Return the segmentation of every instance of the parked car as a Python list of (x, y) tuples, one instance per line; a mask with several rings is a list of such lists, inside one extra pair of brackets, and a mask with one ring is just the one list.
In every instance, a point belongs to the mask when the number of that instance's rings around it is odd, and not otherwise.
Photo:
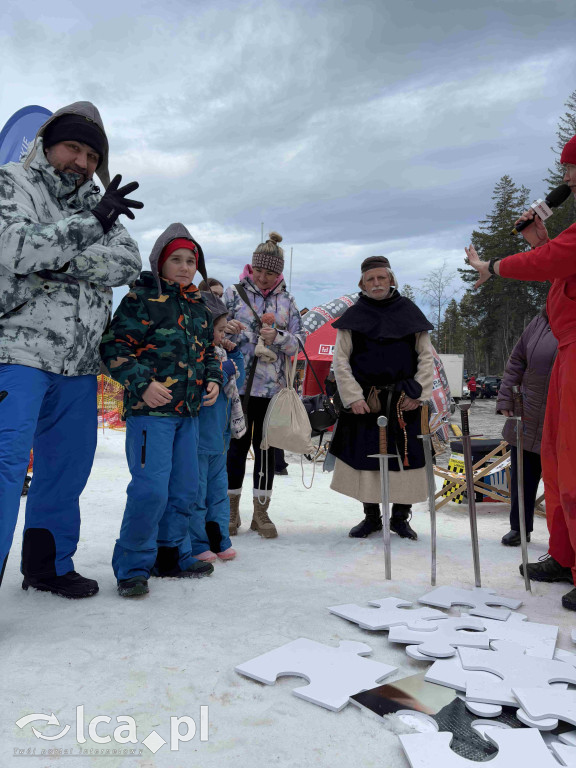
[(465, 399), (470, 397), (470, 394), (468, 386), (465, 380), (462, 386), (462, 398)]
[(486, 376), (483, 381), (480, 388), (480, 397), (488, 399), (492, 397), (496, 397), (499, 391), (501, 383), (501, 378), (496, 376)]

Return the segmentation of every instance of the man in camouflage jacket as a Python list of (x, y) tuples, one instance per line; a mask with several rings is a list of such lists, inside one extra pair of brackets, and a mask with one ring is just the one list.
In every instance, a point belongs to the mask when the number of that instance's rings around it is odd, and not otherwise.
[[(79, 497), (90, 473), (96, 445), (96, 376), (99, 371), (99, 342), (111, 315), (112, 287), (130, 283), (138, 274), (141, 264), (137, 245), (117, 219), (122, 212), (134, 219), (130, 208), (143, 205), (124, 196), (139, 186), (134, 183), (118, 190), (119, 176), (110, 184), (108, 169), (108, 142), (98, 110), (89, 102), (79, 102), (60, 109), (40, 128), (33, 147), (23, 163), (10, 163), (0, 168), (0, 393), (4, 392), (0, 410), (0, 583), (11, 544), (18, 512), (21, 488), (34, 442), (34, 478), (28, 495), (22, 555), (23, 588), (33, 587), (68, 597), (86, 597), (98, 592), (97, 582), (75, 573), (72, 559), (80, 535)], [(108, 189), (102, 197), (92, 178), (95, 171)]]

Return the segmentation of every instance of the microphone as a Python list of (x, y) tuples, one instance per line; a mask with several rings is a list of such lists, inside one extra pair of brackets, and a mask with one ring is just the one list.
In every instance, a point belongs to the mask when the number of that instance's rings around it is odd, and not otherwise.
[[(561, 184), (550, 192), (546, 197), (544, 201), (538, 200), (531, 204), (530, 209), (531, 207), (543, 222), (553, 214), (552, 208), (556, 208), (562, 204), (571, 194), (571, 188), (566, 184)], [(511, 235), (516, 235), (533, 223), (534, 219), (529, 220), (525, 220), (516, 225), (514, 229), (511, 231)]]

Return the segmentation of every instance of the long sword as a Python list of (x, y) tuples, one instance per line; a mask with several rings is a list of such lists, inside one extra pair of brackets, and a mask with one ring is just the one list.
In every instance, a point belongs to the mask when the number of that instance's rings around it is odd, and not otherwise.
[(463, 446), (467, 492), (468, 506), (471, 534), (475, 582), (475, 587), (481, 587), (481, 578), (477, 520), (473, 468), (470, 432), (468, 414), (471, 404), (460, 404), (462, 428), (462, 442)]
[(384, 416), (380, 416), (376, 419), (379, 430), (379, 453), (368, 456), (371, 458), (378, 458), (379, 464), (381, 485), (382, 507), (383, 537), (384, 543), (385, 577), (388, 581), (391, 577), (391, 542), (389, 512), (389, 483), (388, 464), (389, 458), (396, 458), (395, 455), (388, 454), (386, 428), (389, 420)]
[(523, 421), (523, 398), (521, 390), (519, 386), (513, 386), (514, 413), (515, 413), (517, 445), (516, 444), (517, 468), (517, 492), (521, 547), (523, 567), (523, 572), (526, 590), (531, 592), (531, 585), (528, 573), (528, 562), (527, 539), (525, 511), (524, 476), (524, 466), (523, 462), (524, 444)]
[(435, 497), (436, 491), (432, 447), (432, 437), (429, 426), (429, 411), (428, 404), (423, 404), (421, 412), (421, 428), (422, 434), (417, 436), (423, 440), (428, 491), (428, 501), (430, 518), (431, 540), (431, 585), (436, 586), (437, 558), (437, 547), (436, 514)]

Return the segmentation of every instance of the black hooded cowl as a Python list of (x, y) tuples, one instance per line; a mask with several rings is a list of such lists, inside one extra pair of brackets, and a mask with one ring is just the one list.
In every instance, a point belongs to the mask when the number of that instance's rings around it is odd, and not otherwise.
[[(387, 430), (389, 451), (404, 456), (404, 436), (396, 417), (396, 405), (402, 392), (412, 399), (419, 399), (423, 387), (414, 379), (418, 360), (415, 334), (432, 330), (433, 326), (413, 302), (394, 291), (392, 295), (382, 300), (375, 300), (361, 294), (356, 304), (348, 309), (333, 325), (336, 329), (351, 331), (353, 350), (349, 360), (353, 376), (362, 387), (365, 400), (373, 386), (380, 388), (381, 413), (387, 415), (389, 422)], [(368, 455), (378, 453), (378, 429), (376, 423), (377, 414), (355, 415), (343, 409), (330, 449), (332, 453), (356, 470), (379, 470), (378, 459), (369, 459)], [(420, 408), (404, 412), (408, 442), (409, 469), (424, 467), (424, 455), (421, 441), (417, 437), (420, 431)], [(389, 464), (390, 471), (399, 471), (398, 461), (392, 459)]]
[(391, 296), (381, 300), (372, 299), (361, 293), (357, 302), (346, 310), (343, 315), (333, 323), (333, 327), (339, 330), (348, 330), (357, 332), (373, 338), (399, 339), (415, 333), (433, 330), (433, 326), (418, 307), (410, 299), (401, 296), (396, 289)]

